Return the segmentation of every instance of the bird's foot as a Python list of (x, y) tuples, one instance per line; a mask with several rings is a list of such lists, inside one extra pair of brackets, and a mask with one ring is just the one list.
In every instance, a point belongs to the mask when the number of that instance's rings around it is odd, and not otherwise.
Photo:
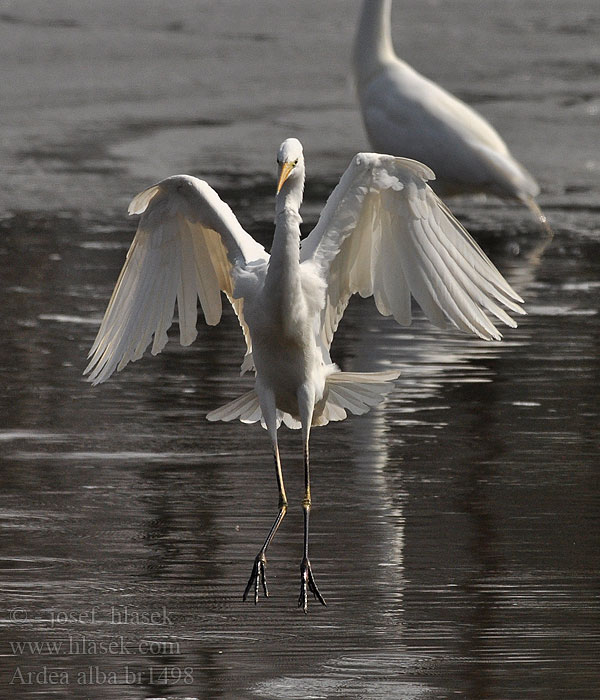
[(322, 605), (326, 606), (326, 603), (315, 582), (310, 563), (308, 559), (304, 558), (300, 566), (301, 576), (301, 588), (297, 606), (302, 608), (305, 614), (308, 612), (308, 591), (310, 590), (314, 596)]
[(261, 550), (255, 559), (252, 571), (245, 589), (243, 596), (243, 601), (245, 601), (251, 589), (254, 588), (254, 599), (255, 605), (258, 603), (260, 586), (262, 585), (263, 591), (265, 597), (269, 596), (266, 580), (266, 574), (265, 570), (266, 564), (266, 557), (265, 552)]

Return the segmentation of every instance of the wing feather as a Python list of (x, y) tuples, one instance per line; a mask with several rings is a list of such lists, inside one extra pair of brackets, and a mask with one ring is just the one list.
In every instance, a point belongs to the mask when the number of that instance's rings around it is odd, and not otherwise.
[(222, 274), (220, 256), (223, 247), (219, 240), (210, 240), (210, 234), (202, 225), (185, 220), (185, 225), (187, 229), (188, 237), (192, 242), (193, 248), (193, 259), (195, 263), (197, 294), (207, 325), (217, 325), (222, 315), (221, 285), (229, 287), (228, 281), (229, 274)]
[(446, 267), (448, 275), (454, 277), (468, 295), (484, 308), (488, 310), (508, 326), (515, 327), (515, 321), (494, 302), (492, 296), (503, 302), (508, 308), (517, 313), (522, 313), (522, 309), (505, 295), (503, 290), (497, 288), (477, 271), (474, 267), (470, 265), (455, 247), (449, 245), (447, 237), (443, 234), (437, 238), (444, 249), (436, 249), (436, 233), (426, 221), (423, 229), (424, 235), (427, 239), (432, 250), (434, 250), (440, 264)]
[(196, 327), (197, 319), (197, 303), (200, 296), (197, 290), (200, 288), (202, 275), (198, 275), (195, 260), (194, 237), (190, 235), (183, 235), (181, 239), (181, 251), (182, 273), (179, 280), (178, 301), (178, 309), (181, 344), (185, 346), (190, 345), (195, 339), (197, 335)]
[(104, 381), (116, 370), (120, 371), (128, 362), (138, 360), (152, 341), (152, 354), (160, 353), (168, 339), (167, 332), (172, 322), (176, 303), (178, 310), (181, 344), (188, 345), (196, 339), (197, 307), (198, 298), (207, 324), (214, 325), (219, 322), (222, 312), (221, 292), (225, 292), (237, 315), (247, 343), (247, 356), (251, 351), (251, 340), (243, 314), (243, 298), (235, 298), (237, 276), (245, 274), (244, 294), (251, 293), (253, 288), (248, 279), (258, 281), (266, 268), (268, 254), (240, 225), (232, 211), (206, 183), (193, 177), (181, 175), (168, 178), (138, 194), (131, 202), (128, 212), (142, 215), (134, 238), (97, 335), (89, 354), (90, 360), (85, 372), (94, 385)]
[[(411, 322), (411, 292), (405, 275), (397, 273), (402, 267), (402, 258), (399, 246), (395, 245), (390, 236), (384, 236), (383, 240), (382, 253), (382, 266), (381, 285), (386, 289), (389, 302), (389, 311), (400, 325), (408, 326)], [(388, 213), (385, 225), (391, 228), (392, 220)]]
[(476, 298), (468, 297), (459, 283), (458, 278), (449, 271), (445, 260), (439, 253), (435, 246), (430, 244), (426, 233), (427, 223), (421, 219), (414, 223), (419, 235), (414, 239), (415, 244), (414, 253), (421, 261), (422, 267), (425, 271), (424, 277), (430, 290), (434, 303), (451, 318), (456, 326), (465, 331), (470, 331), (479, 336), (500, 339), (501, 336), (476, 302)]
[(321, 340), (328, 348), (351, 295), (373, 296), (378, 310), (385, 315), (392, 315), (402, 325), (410, 324), (412, 315), (410, 299), (412, 295), (431, 322), (441, 327), (451, 325), (485, 339), (499, 339), (501, 335), (487, 314), (491, 314), (513, 328), (515, 323), (499, 304), (516, 313), (525, 313), (519, 305), (522, 300), (513, 290), (478, 245), (426, 183), (435, 176), (426, 165), (407, 159), (377, 154), (361, 153), (355, 157), (330, 197), (316, 226), (302, 244), (301, 261), (316, 264), (327, 283), (326, 301), (322, 314)]

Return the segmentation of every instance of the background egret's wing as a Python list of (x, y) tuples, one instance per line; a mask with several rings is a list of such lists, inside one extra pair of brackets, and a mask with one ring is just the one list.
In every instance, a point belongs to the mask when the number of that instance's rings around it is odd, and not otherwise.
[(221, 291), (227, 295), (237, 315), (245, 335), (248, 353), (252, 352), (251, 343), (243, 315), (243, 298), (233, 299), (236, 277), (244, 274), (251, 276), (265, 266), (268, 256), (263, 247), (244, 231), (231, 210), (208, 184), (194, 177), (181, 175), (168, 178), (138, 194), (129, 206), (129, 214), (142, 214), (136, 233), (95, 341), (89, 353), (91, 360), (85, 371), (94, 385), (104, 381), (116, 370), (120, 370), (129, 362), (140, 358), (154, 336), (152, 354), (158, 354), (167, 342), (167, 331), (172, 321), (177, 300), (181, 344), (188, 345), (196, 339), (197, 303), (198, 297), (207, 323), (213, 326), (219, 322), (222, 312)]
[(411, 322), (411, 293), (431, 321), (438, 326), (451, 325), (485, 339), (499, 339), (501, 335), (485, 313), (490, 313), (512, 328), (517, 325), (495, 302), (500, 302), (513, 312), (524, 313), (518, 303), (522, 301), (509, 285), (477, 244), (425, 182), (435, 176), (428, 167), (413, 160), (363, 152), (355, 157), (331, 195), (315, 228), (302, 243), (301, 261), (316, 265), (327, 282), (327, 296), (322, 318), (321, 337), (326, 347), (330, 347), (333, 336), (351, 295), (358, 292), (363, 297), (373, 295), (378, 309), (383, 315), (392, 315), (400, 324), (407, 325)]

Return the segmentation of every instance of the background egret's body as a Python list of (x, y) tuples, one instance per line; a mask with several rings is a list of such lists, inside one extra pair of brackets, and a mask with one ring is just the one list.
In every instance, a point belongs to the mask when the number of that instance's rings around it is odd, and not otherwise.
[(206, 416), (211, 420), (262, 421), (272, 440), (279, 494), (279, 512), (256, 558), (244, 597), (253, 589), (256, 602), (261, 584), (267, 595), (265, 576), (266, 551), (288, 508), (276, 432), (282, 420), (290, 427), (303, 429), (305, 487), (304, 500), (304, 547), (299, 604), (306, 612), (308, 590), (325, 603), (314, 581), (308, 555), (308, 527), (310, 507), (309, 440), (311, 426), (345, 418), (347, 410), (360, 415), (382, 400), (398, 373), (392, 370), (372, 373), (344, 373), (331, 360), (328, 348), (352, 293), (374, 297), (378, 310), (404, 324), (411, 323), (411, 293), (436, 325), (451, 325), (489, 340), (501, 338), (486, 310), (511, 327), (516, 325), (497, 302), (520, 314), (517, 296), (473, 240), (425, 183), (434, 173), (418, 162), (375, 154), (358, 154), (330, 197), (313, 232), (300, 244), (300, 214), (305, 174), (302, 147), (297, 139), (287, 139), (280, 147), (278, 158), (280, 173), (276, 202), (275, 232), (270, 255), (244, 231), (231, 210), (205, 182), (185, 175), (170, 177), (140, 193), (130, 204), (130, 213), (142, 214), (139, 227), (92, 349), (87, 371), (95, 384), (106, 380), (114, 370), (141, 356), (154, 335), (153, 354), (163, 349), (177, 299), (181, 343), (188, 344), (195, 340), (198, 297), (208, 324), (217, 324), (221, 316), (221, 291), (227, 295), (241, 324), (248, 347), (241, 371), (255, 368), (255, 388)]
[(364, 0), (354, 44), (353, 69), (364, 125), (372, 147), (377, 151), (416, 159), (430, 166), (436, 174), (435, 191), (442, 195), (480, 192), (519, 200), (528, 206), (541, 221), (546, 222), (535, 201), (540, 189), (533, 177), (516, 161), (495, 129), (473, 109), (430, 80), (420, 74), (395, 54), (391, 36), (391, 14), (392, 0)]

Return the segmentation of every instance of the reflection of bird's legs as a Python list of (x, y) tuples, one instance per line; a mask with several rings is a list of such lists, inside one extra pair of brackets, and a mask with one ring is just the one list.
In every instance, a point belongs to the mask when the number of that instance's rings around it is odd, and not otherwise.
[(304, 457), (305, 489), (304, 498), (302, 503), (304, 516), (304, 549), (303, 558), (300, 566), (301, 576), (301, 587), (298, 602), (298, 607), (302, 607), (304, 613), (307, 613), (308, 599), (308, 589), (312, 592), (314, 596), (321, 604), (326, 605), (325, 601), (318, 588), (314, 579), (308, 554), (309, 528), (309, 517), (311, 505), (310, 478), (309, 453), (309, 440), (310, 428), (312, 420), (312, 404), (308, 415), (302, 415), (302, 424), (304, 448)]
[(250, 590), (254, 587), (254, 603), (258, 602), (260, 584), (262, 586), (265, 597), (268, 597), (268, 592), (265, 569), (266, 565), (266, 551), (277, 531), (287, 511), (287, 499), (285, 491), (277, 438), (276, 410), (273, 403), (273, 410), (268, 412), (263, 409), (263, 416), (272, 440), (277, 482), (279, 493), (279, 509), (278, 514), (264, 542), (255, 559), (252, 571), (243, 595), (244, 602)]

